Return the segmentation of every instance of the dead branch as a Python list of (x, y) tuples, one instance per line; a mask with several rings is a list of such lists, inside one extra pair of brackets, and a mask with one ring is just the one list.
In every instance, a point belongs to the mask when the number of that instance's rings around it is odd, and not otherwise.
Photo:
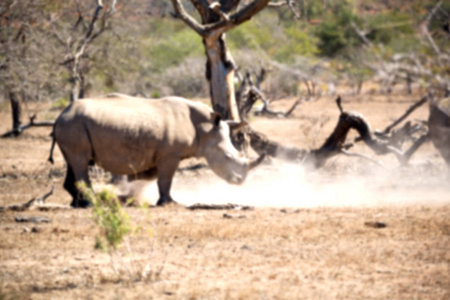
[(237, 72), (237, 77), (241, 80), (241, 84), (236, 92), (236, 99), (239, 110), (239, 113), (242, 119), (248, 119), (248, 115), (256, 102), (260, 99), (263, 104), (263, 106), (259, 109), (255, 111), (255, 115), (263, 115), (279, 117), (289, 117), (295, 109), (301, 102), (301, 100), (297, 100), (291, 107), (287, 112), (280, 111), (276, 111), (270, 108), (270, 103), (263, 93), (260, 89), (261, 83), (265, 80), (267, 72), (265, 68), (261, 67), (259, 74), (255, 73), (256, 85), (253, 82), (252, 77), (248, 71), (243, 79), (239, 72)]
[(28, 209), (30, 209), (29, 208), (35, 200), (35, 198), (33, 198), (22, 204), (14, 204), (6, 206), (0, 206), (0, 212), (7, 211), (7, 210), (14, 211), (24, 211)]
[[(175, 11), (175, 15), (179, 18), (188, 26), (196, 32), (201, 36), (206, 38), (206, 37), (214, 35), (215, 36), (220, 36), (227, 31), (233, 28), (238, 26), (244, 22), (247, 21), (265, 7), (270, 0), (255, 0), (251, 2), (233, 14), (214, 23), (206, 24), (200, 24), (192, 17), (186, 12), (180, 0), (171, 0), (173, 6)], [(208, 3), (208, 7), (209, 9), (209, 4), (206, 0), (205, 3)]]
[(47, 127), (54, 126), (54, 122), (52, 121), (43, 121), (39, 122), (35, 121), (36, 117), (37, 117), (36, 114), (31, 114), (33, 115), (29, 115), (29, 123), (7, 132), (2, 135), (1, 138), (7, 138), (15, 136), (17, 136), (23, 132), (24, 131), (32, 127)]
[(383, 164), (373, 159), (368, 156), (361, 154), (357, 153), (349, 152), (346, 150), (342, 149), (340, 150), (342, 154), (351, 157), (357, 157), (362, 158), (368, 160), (373, 163), (381, 167), (384, 167)]
[(197, 210), (201, 209), (206, 210), (251, 210), (255, 209), (251, 206), (249, 206), (234, 204), (229, 203), (227, 204), (206, 204), (198, 203), (188, 206), (186, 206), (187, 209), (192, 210)]
[(210, 4), (209, 8), (219, 15), (220, 16), (222, 20), (228, 21), (229, 20), (229, 16), (224, 12), (220, 9), (221, 6), (219, 2), (214, 2)]
[(356, 130), (367, 146), (378, 155), (382, 155), (392, 153), (398, 157), (401, 156), (401, 152), (387, 142), (379, 139), (374, 135), (367, 120), (361, 115), (357, 113), (343, 111), (340, 116), (338, 123), (333, 132), (319, 149), (313, 150), (311, 152), (309, 158), (315, 168), (323, 166), (328, 159), (338, 154), (342, 153), (343, 146), (345, 142), (348, 132), (352, 129)]
[(269, 108), (269, 102), (261, 91), (257, 88), (253, 86), (252, 88), (251, 86), (251, 92), (255, 94), (263, 103), (263, 107), (259, 110), (255, 111), (255, 115), (264, 115), (280, 117), (284, 117), (286, 118), (290, 116), (291, 114), (295, 109), (301, 102), (301, 100), (297, 100), (287, 112), (277, 111), (273, 110)]
[(379, 46), (373, 44), (367, 37), (368, 33), (358, 28), (354, 22), (351, 23), (352, 28), (361, 39), (368, 50), (379, 49), (371, 52), (376, 58), (376, 63), (366, 63), (366, 66), (375, 71), (381, 82), (381, 89), (386, 92), (390, 93), (394, 85), (400, 80), (405, 81), (409, 92), (411, 93), (411, 87), (412, 83), (426, 77), (428, 87), (448, 91), (450, 87), (448, 75), (443, 70), (450, 60), (450, 56), (448, 52), (438, 47), (429, 31), (429, 25), (431, 20), (441, 8), (442, 1), (438, 1), (431, 10), (428, 15), (419, 27), (422, 34), (425, 38), (430, 46), (437, 55), (431, 56), (423, 56), (420, 60), (417, 54), (410, 54), (406, 55), (397, 53), (392, 56), (391, 60), (385, 61), (380, 54), (383, 49)]
[(433, 49), (437, 54), (439, 56), (441, 55), (441, 51), (434, 41), (434, 40), (428, 30), (429, 24), (432, 18), (440, 7), (443, 1), (439, 1), (433, 8), (424, 21), (421, 26), (422, 33), (426, 36), (429, 42)]
[[(426, 140), (426, 134), (422, 135), (406, 152), (402, 152), (398, 146), (400, 138), (396, 136), (383, 139), (379, 138), (371, 128), (369, 122), (360, 114), (353, 112), (348, 112), (344, 111), (342, 105), (340, 96), (336, 101), (338, 107), (341, 112), (338, 122), (334, 130), (331, 134), (325, 141), (320, 148), (309, 151), (292, 147), (287, 147), (270, 140), (264, 135), (249, 128), (250, 146), (259, 154), (265, 153), (270, 156), (280, 158), (285, 160), (305, 163), (315, 168), (320, 168), (332, 157), (339, 154), (367, 159), (376, 164), (381, 165), (380, 163), (364, 155), (353, 153), (346, 151), (354, 144), (346, 144), (345, 142), (349, 131), (354, 128), (359, 134), (359, 140), (363, 141), (376, 155), (394, 154), (401, 164), (406, 164), (413, 154)], [(404, 127), (404, 130), (408, 129), (408, 133), (412, 127), (409, 125)], [(402, 136), (406, 135), (402, 132)]]
[(97, 21), (99, 13), (103, 9), (103, 5), (101, 0), (97, 0), (97, 6), (89, 26), (85, 37), (81, 45), (77, 50), (77, 51), (73, 57), (72, 74), (72, 86), (70, 98), (72, 102), (78, 98), (81, 87), (83, 80), (79, 70), (80, 63), (80, 59), (84, 53), (88, 45), (91, 40), (91, 38), (95, 23)]
[(41, 222), (47, 223), (51, 222), (51, 220), (47, 218), (43, 217), (35, 216), (16, 216), (15, 219), (16, 222), (26, 222), (39, 223), (43, 223)]
[(0, 208), (0, 212), (3, 212), (8, 210), (11, 211), (24, 211), (29, 209), (34, 206), (40, 206), (44, 204), (45, 200), (53, 194), (54, 188), (53, 186), (52, 188), (49, 192), (38, 198), (33, 198), (21, 204), (14, 204), (6, 206), (1, 206)]
[(289, 0), (284, 0), (286, 1), (270, 2), (267, 5), (267, 6), (273, 8), (278, 8), (287, 5), (297, 20), (301, 18), (300, 14), (294, 7), (295, 1)]
[(385, 128), (382, 133), (384, 134), (388, 134), (392, 129), (404, 120), (415, 110), (421, 106), (428, 101), (429, 97), (428, 93), (427, 95), (423, 96), (420, 100), (415, 103), (401, 116), (390, 125)]
[(47, 193), (43, 195), (44, 196), (38, 198), (36, 201), (37, 204), (44, 204), (46, 199), (52, 195), (53, 195), (54, 189), (53, 185), (51, 189), (48, 193)]
[(383, 222), (377, 221), (366, 221), (365, 223), (364, 221), (364, 226), (369, 227), (376, 228), (374, 229), (386, 228), (387, 226), (387, 224)]
[[(396, 154), (401, 163), (406, 163), (410, 157), (415, 151), (411, 150), (412, 152), (406, 152), (400, 155), (401, 149), (404, 142), (408, 140), (413, 140), (416, 144), (417, 138), (413, 136), (418, 132), (422, 132), (420, 139), (428, 131), (425, 125), (418, 123), (411, 125), (411, 122), (406, 122), (402, 127), (398, 129), (393, 128), (403, 121), (416, 109), (429, 100), (429, 94), (428, 94), (412, 105), (401, 117), (397, 119), (384, 130), (380, 132), (381, 131), (374, 131), (374, 135), (378, 140), (386, 142), (394, 153), (398, 151), (392, 149), (398, 149), (399, 153)], [(354, 140), (355, 143), (363, 140), (363, 136), (360, 136)]]
[(428, 132), (424, 134), (418, 139), (418, 140), (414, 142), (412, 146), (406, 151), (405, 151), (403, 155), (403, 160), (400, 162), (403, 164), (407, 164), (410, 159), (415, 152), (426, 142), (430, 139), (429, 138)]

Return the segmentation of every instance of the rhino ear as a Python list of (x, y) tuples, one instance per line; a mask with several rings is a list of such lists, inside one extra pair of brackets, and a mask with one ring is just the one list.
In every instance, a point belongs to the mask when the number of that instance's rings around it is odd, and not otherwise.
[(222, 118), (220, 114), (215, 112), (214, 112), (212, 113), (211, 114), (211, 119), (215, 127), (219, 126), (220, 122)]

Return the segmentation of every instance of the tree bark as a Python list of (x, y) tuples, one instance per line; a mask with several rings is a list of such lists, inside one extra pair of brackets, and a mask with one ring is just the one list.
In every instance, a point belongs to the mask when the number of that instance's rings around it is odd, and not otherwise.
[(10, 105), (11, 103), (12, 113), (13, 127), (12, 131), (14, 136), (18, 136), (20, 134), (21, 130), (20, 131), (21, 125), (21, 119), (22, 111), (21, 104), (16, 92), (10, 91), (9, 90)]
[(209, 83), (211, 100), (214, 111), (218, 112), (224, 119), (228, 119), (238, 121), (240, 120), (239, 112), (236, 104), (234, 84), (235, 68), (232, 58), (226, 47), (225, 33), (217, 38), (213, 37), (208, 37), (204, 38), (205, 51), (207, 56), (206, 73), (206, 77)]

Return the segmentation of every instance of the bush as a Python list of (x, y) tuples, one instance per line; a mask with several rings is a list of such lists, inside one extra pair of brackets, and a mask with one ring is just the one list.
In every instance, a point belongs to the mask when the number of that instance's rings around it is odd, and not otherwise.
[(191, 29), (186, 27), (185, 29), (179, 32), (173, 33), (164, 39), (160, 41), (155, 45), (152, 45), (149, 50), (150, 58), (153, 67), (163, 73), (166, 68), (172, 67), (184, 61), (187, 57), (203, 53), (203, 48), (200, 36)]
[(117, 250), (118, 246), (123, 242), (124, 237), (132, 232), (132, 228), (130, 224), (130, 218), (123, 210), (120, 202), (114, 193), (105, 189), (96, 196), (93, 191), (82, 184), (79, 185), (85, 198), (91, 202), (93, 206), (92, 215), (94, 223), (98, 226), (100, 233), (96, 237), (95, 248), (110, 252), (112, 250)]
[(316, 26), (315, 35), (319, 40), (317, 46), (322, 56), (334, 57), (345, 52), (344, 51), (349, 48), (355, 47), (361, 44), (361, 39), (355, 32), (351, 25), (351, 21), (359, 25), (361, 21), (355, 13), (354, 15), (353, 8), (344, 2), (335, 5), (332, 9), (323, 16), (323, 22)]
[(261, 12), (264, 16), (245, 23), (231, 31), (227, 36), (228, 45), (233, 54), (238, 50), (246, 51), (250, 50), (264, 54), (264, 56), (274, 58), (276, 61), (290, 63), (294, 62), (296, 56), (311, 56), (317, 52), (314, 37), (311, 37), (307, 29), (302, 23), (284, 22), (280, 23), (274, 12), (265, 12)]
[(174, 95), (181, 96), (188, 98), (199, 97), (204, 97), (208, 95), (208, 84), (204, 74), (205, 74), (205, 69), (206, 59), (202, 57), (196, 57), (194, 58), (188, 58), (178, 65), (168, 69), (163, 74), (162, 79), (158, 85), (158, 93), (162, 96)]
[[(125, 261), (122, 257), (126, 254), (134, 257), (131, 245), (127, 237), (132, 234), (143, 234), (146, 238), (155, 236), (155, 232), (152, 228), (145, 230), (141, 226), (133, 224), (130, 217), (123, 209), (120, 201), (112, 191), (105, 189), (98, 194), (94, 194), (94, 192), (83, 183), (79, 183), (78, 186), (85, 198), (93, 204), (92, 213), (92, 219), (99, 229), (99, 233), (95, 238), (95, 243), (94, 248), (102, 250), (108, 253), (111, 259), (112, 268), (117, 276), (127, 276), (120, 279), (129, 281), (158, 279), (163, 269), (163, 263), (155, 272), (153, 269), (154, 265), (151, 259), (154, 251), (154, 239), (150, 248), (149, 260), (143, 265), (134, 259), (130, 259), (129, 261)], [(142, 212), (149, 220), (148, 206), (143, 205)], [(119, 250), (120, 247), (124, 242), (126, 246), (124, 252)], [(127, 203), (131, 203), (133, 199), (129, 199)], [(115, 260), (119, 261), (119, 269)]]
[(394, 39), (398, 39), (400, 37), (413, 35), (414, 31), (413, 27), (413, 21), (410, 16), (405, 13), (400, 12), (396, 11), (391, 11), (393, 12), (381, 13), (373, 16), (369, 21), (368, 28), (369, 26), (369, 33), (367, 36), (367, 38), (376, 43), (381, 43), (386, 45), (391, 43)]

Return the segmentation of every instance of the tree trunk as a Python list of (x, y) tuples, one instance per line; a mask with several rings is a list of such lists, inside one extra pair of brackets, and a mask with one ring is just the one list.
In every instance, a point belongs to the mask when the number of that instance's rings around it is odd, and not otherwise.
[(209, 83), (212, 106), (215, 111), (222, 115), (223, 118), (238, 121), (240, 120), (239, 112), (235, 97), (234, 84), (234, 73), (235, 67), (230, 54), (226, 49), (225, 36), (225, 32), (249, 20), (260, 11), (265, 8), (270, 0), (254, 0), (238, 9), (241, 0), (221, 0), (213, 2), (202, 0), (190, 0), (198, 12), (201, 18), (201, 25), (184, 10), (181, 0), (171, 0), (176, 16), (186, 23), (189, 27), (202, 36), (207, 58), (206, 77)]
[(205, 51), (207, 56), (206, 73), (206, 77), (209, 83), (211, 100), (214, 111), (218, 112), (224, 119), (239, 121), (240, 119), (239, 113), (235, 97), (234, 80), (234, 64), (230, 54), (226, 49), (225, 38), (222, 34), (218, 39), (211, 37), (204, 38)]
[(20, 133), (21, 121), (21, 117), (22, 113), (21, 104), (16, 92), (10, 91), (9, 94), (10, 102), (12, 110), (13, 129), (14, 135), (14, 136), (18, 136)]

